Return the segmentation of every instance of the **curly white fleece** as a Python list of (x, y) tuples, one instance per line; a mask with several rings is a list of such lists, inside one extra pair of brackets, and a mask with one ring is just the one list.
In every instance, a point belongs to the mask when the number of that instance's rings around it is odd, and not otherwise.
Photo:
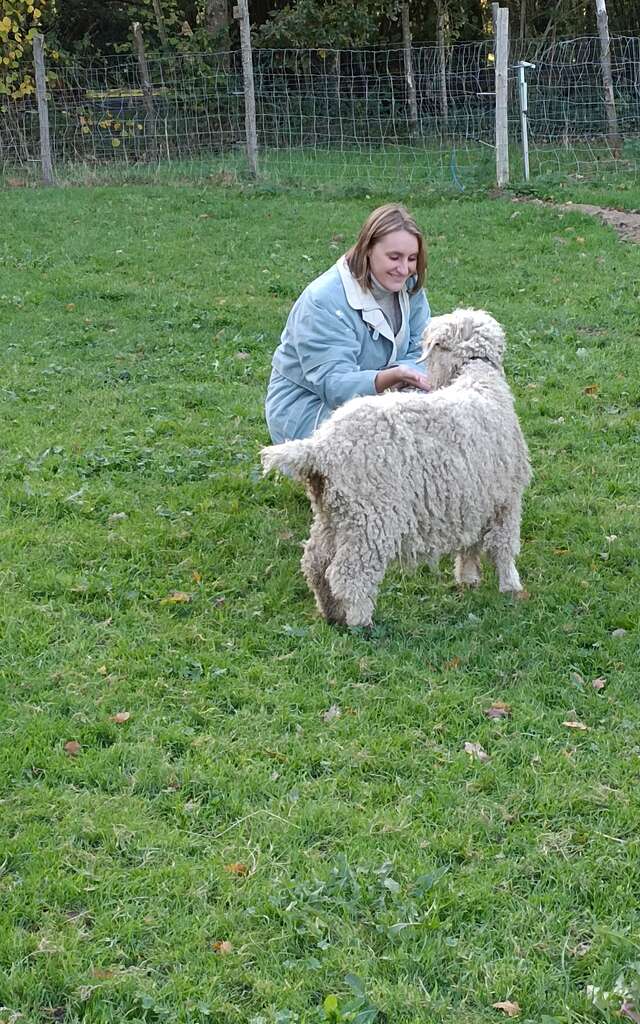
[(515, 413), (513, 398), (502, 369), (505, 340), (501, 326), (485, 311), (461, 309), (432, 319), (423, 336), (423, 354), (434, 389), (431, 393), (399, 392), (353, 399), (337, 410), (310, 438), (267, 447), (261, 454), (265, 474), (274, 468), (305, 483), (315, 516), (301, 566), (320, 610), (327, 620), (354, 626), (370, 625), (379, 585), (391, 560), (412, 564), (424, 562), (434, 565), (443, 554), (456, 554), (456, 580), (473, 586), (480, 581), (480, 553), (485, 552), (496, 565), (501, 592), (522, 590), (515, 562), (520, 546), (521, 499), (531, 475), (527, 448)]

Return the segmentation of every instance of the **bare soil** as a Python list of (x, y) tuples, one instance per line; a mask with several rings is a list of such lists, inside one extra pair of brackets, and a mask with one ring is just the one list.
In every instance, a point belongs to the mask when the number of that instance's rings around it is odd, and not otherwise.
[(523, 197), (519, 197), (513, 200), (519, 202), (532, 202), (539, 205), (552, 206), (556, 209), (567, 212), (577, 212), (599, 217), (604, 223), (612, 227), (622, 240), (638, 244), (640, 240), (640, 213), (601, 207), (596, 205), (577, 203), (552, 203), (537, 199), (527, 199)]

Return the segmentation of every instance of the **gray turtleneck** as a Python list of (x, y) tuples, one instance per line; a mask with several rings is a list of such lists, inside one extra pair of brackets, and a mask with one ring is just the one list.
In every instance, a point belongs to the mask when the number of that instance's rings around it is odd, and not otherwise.
[(371, 273), (371, 280), (370, 291), (378, 304), (393, 332), (396, 337), (402, 325), (402, 315), (398, 293), (389, 290), (383, 287)]

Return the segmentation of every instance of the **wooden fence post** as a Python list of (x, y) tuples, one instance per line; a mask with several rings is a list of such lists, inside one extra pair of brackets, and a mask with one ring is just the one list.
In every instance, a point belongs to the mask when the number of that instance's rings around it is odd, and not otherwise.
[[(153, 160), (157, 157), (156, 135), (155, 133), (156, 125), (155, 109), (153, 98), (153, 93), (144, 46), (141, 24), (135, 21), (132, 25), (132, 32), (137, 53), (143, 101), (147, 117), (146, 119), (150, 125), (151, 130), (149, 150)], [(146, 136), (146, 124), (145, 126), (145, 138)]]
[(245, 118), (245, 126), (249, 172), (252, 177), (256, 178), (258, 174), (257, 157), (257, 139), (256, 114), (250, 26), (248, 6), (247, 0), (238, 0), (237, 4), (233, 9), (233, 17), (240, 22), (240, 29), (244, 90)]
[(43, 183), (50, 186), (55, 183), (54, 179), (50, 140), (47, 93), (46, 88), (46, 76), (44, 58), (44, 46), (42, 34), (36, 34), (33, 38), (33, 48), (35, 71), (37, 107), (38, 111), (40, 144)]
[(495, 109), (496, 168), (497, 187), (501, 188), (509, 183), (508, 121), (508, 66), (509, 44), (509, 9), (501, 7), (497, 9), (496, 26), (495, 67), (496, 102)]
[(597, 23), (601, 47), (601, 64), (604, 88), (604, 96), (607, 121), (609, 145), (615, 158), (619, 157), (621, 150), (621, 139), (618, 126), (611, 66), (610, 41), (608, 25), (608, 19), (605, 0), (596, 0)]

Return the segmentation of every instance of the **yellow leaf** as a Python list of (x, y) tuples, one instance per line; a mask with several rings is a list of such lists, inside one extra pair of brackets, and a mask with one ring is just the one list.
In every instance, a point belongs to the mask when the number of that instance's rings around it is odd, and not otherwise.
[(589, 727), (585, 724), (579, 721), (567, 720), (562, 723), (565, 727), (582, 731), (588, 731)]
[(121, 144), (120, 140), (114, 137), (111, 141), (112, 147), (115, 148), (119, 147)]
[(161, 600), (161, 604), (185, 604), (191, 602), (193, 596), (189, 593), (173, 590), (166, 597)]
[(131, 714), (127, 711), (121, 711), (112, 716), (112, 721), (118, 724), (121, 724), (129, 720)]

